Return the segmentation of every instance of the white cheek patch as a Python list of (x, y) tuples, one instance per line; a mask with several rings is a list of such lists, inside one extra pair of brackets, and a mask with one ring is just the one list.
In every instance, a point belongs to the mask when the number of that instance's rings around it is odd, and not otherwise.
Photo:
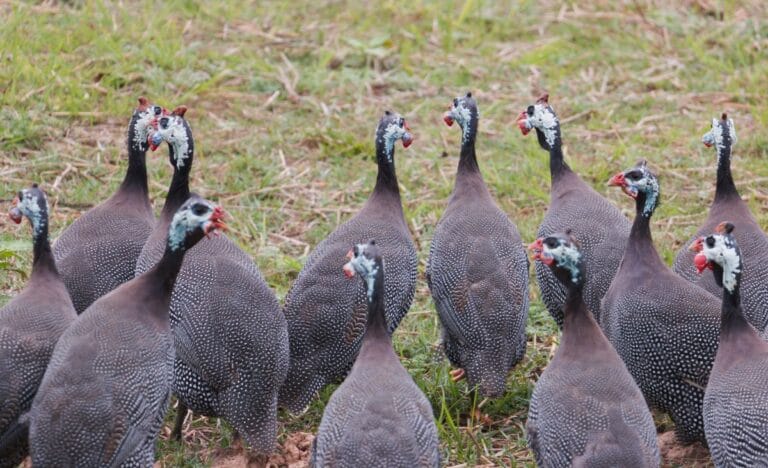
[(350, 263), (351, 263), (356, 272), (364, 278), (366, 282), (368, 301), (372, 300), (374, 288), (375, 278), (378, 272), (378, 267), (374, 259), (367, 258), (364, 253), (368, 244), (358, 244), (357, 249), (359, 253), (357, 257), (353, 258)]
[(534, 104), (534, 114), (528, 117), (529, 125), (538, 128), (544, 135), (547, 142), (550, 147), (554, 145), (557, 135), (557, 130), (559, 122), (554, 113), (546, 106), (542, 104)]
[(573, 283), (578, 283), (580, 279), (579, 263), (581, 259), (581, 254), (576, 248), (562, 244), (555, 248), (548, 248), (545, 243), (544, 248), (544, 254), (555, 259), (558, 267), (566, 269), (571, 273), (571, 279)]
[[(34, 235), (38, 236), (46, 224), (46, 220), (43, 215), (42, 211), (38, 202), (38, 196), (30, 194), (26, 189), (22, 191), (22, 198), (17, 205), (17, 208), (21, 211), (23, 215), (29, 218), (33, 226)], [(46, 212), (48, 208), (47, 200), (44, 200), (46, 207)]]
[(173, 116), (169, 118), (169, 122), (167, 127), (158, 129), (157, 134), (159, 134), (163, 140), (169, 143), (174, 148), (174, 157), (176, 161), (177, 170), (185, 166), (184, 161), (189, 158), (189, 137), (187, 133), (182, 120), (177, 116)]
[(471, 121), (471, 113), (470, 109), (464, 106), (462, 101), (459, 99), (459, 105), (451, 108), (450, 114), (454, 121), (458, 123), (462, 129), (462, 138), (465, 143), (469, 137), (469, 125)]
[(657, 179), (651, 175), (648, 171), (644, 171), (646, 175), (644, 177), (633, 184), (632, 188), (637, 191), (643, 191), (646, 195), (646, 202), (643, 211), (644, 215), (648, 216), (652, 213), (656, 206), (656, 202), (659, 195), (659, 185)]
[(178, 250), (184, 245), (184, 241), (188, 233), (193, 231), (198, 228), (202, 229), (209, 220), (211, 211), (210, 210), (201, 215), (194, 214), (191, 209), (184, 209), (177, 212), (173, 217), (169, 231), (168, 243), (172, 251)]
[(135, 129), (133, 142), (136, 148), (142, 148), (146, 145), (153, 118), (152, 110), (155, 106), (149, 105), (146, 110), (139, 112), (139, 116), (135, 123)]
[(717, 234), (712, 236), (715, 240), (715, 245), (712, 247), (707, 246), (705, 241), (702, 252), (708, 260), (716, 263), (723, 268), (723, 285), (729, 292), (733, 292), (737, 284), (737, 280), (736, 276), (741, 272), (741, 262), (740, 257), (733, 242), (728, 238), (722, 235)]
[[(384, 140), (387, 157), (388, 162), (392, 163), (392, 157), (395, 143), (399, 138), (400, 140), (407, 131), (394, 122), (389, 124), (388, 124), (382, 136)], [(399, 120), (399, 116), (398, 118), (395, 120)]]

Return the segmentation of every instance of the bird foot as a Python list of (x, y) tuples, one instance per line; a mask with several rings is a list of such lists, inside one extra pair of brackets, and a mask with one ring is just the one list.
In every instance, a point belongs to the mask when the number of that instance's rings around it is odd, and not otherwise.
[(461, 368), (457, 369), (455, 369), (450, 371), (451, 379), (453, 382), (457, 382), (465, 378), (465, 370)]

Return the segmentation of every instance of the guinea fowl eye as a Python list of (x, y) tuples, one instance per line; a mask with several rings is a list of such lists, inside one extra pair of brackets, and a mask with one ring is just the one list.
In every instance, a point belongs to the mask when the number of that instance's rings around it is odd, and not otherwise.
[(196, 204), (192, 206), (192, 211), (196, 216), (200, 216), (202, 215), (208, 211), (207, 206), (206, 206), (202, 204)]
[(354, 257), (358, 257), (360, 253), (359, 250), (359, 248), (356, 244), (353, 249)]
[(398, 122), (399, 127), (402, 128), (403, 128), (404, 124), (405, 123), (404, 118), (400, 118)]
[(454, 107), (458, 107), (459, 103), (459, 102), (458, 98), (454, 98), (453, 101), (453, 105)]
[(529, 116), (532, 116), (534, 114), (534, 110), (535, 110), (533, 105), (529, 105), (526, 111)]
[(168, 117), (164, 117), (160, 119), (159, 123), (161, 128), (165, 129), (168, 128), (169, 120), (169, 118)]
[(153, 112), (154, 110), (154, 115), (160, 115), (162, 112), (162, 110), (160, 106), (154, 106)]
[(711, 248), (715, 246), (715, 240), (713, 236), (708, 236), (705, 241), (707, 245), (707, 246)]
[(558, 239), (557, 239), (553, 237), (549, 237), (551, 238), (547, 238), (545, 241), (546, 246), (550, 248), (556, 248), (558, 245)]

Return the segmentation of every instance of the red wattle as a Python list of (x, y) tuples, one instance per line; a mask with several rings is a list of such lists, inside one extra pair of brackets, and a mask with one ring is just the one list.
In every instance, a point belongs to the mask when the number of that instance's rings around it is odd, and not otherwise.
[(694, 257), (694, 264), (699, 274), (703, 273), (707, 268), (712, 269), (712, 264), (708, 260), (705, 255), (700, 253)]
[(343, 270), (345, 277), (349, 278), (353, 277), (355, 273), (354, 270), (350, 264), (351, 263), (348, 263), (344, 265)]
[(453, 117), (449, 114), (451, 113), (445, 113), (443, 119), (446, 124), (446, 125), (451, 126), (453, 125), (454, 121)]
[(611, 186), (618, 186), (622, 187), (626, 185), (624, 173), (620, 172), (611, 177), (611, 178), (608, 183)]
[(516, 121), (519, 128), (524, 136), (528, 134), (530, 131), (530, 129), (527, 124), (527, 116), (526, 112), (521, 112), (521, 113), (518, 117), (517, 121)]

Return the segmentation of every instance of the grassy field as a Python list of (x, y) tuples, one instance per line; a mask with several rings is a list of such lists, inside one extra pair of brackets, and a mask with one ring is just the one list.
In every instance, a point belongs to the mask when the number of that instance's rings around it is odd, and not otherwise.
[[(454, 96), (472, 90), (482, 112), (477, 154), (486, 182), (526, 240), (532, 240), (548, 204), (548, 158), (532, 137), (522, 138), (514, 118), (544, 90), (561, 118), (567, 159), (575, 170), (629, 214), (634, 209), (630, 200), (605, 185), (610, 175), (644, 157), (662, 178), (662, 204), (654, 219), (654, 240), (667, 261), (703, 220), (714, 190), (715, 153), (698, 142), (712, 118), (725, 110), (734, 118), (739, 137), (733, 168), (739, 189), (764, 227), (768, 224), (768, 22), (768, 5), (758, 0), (615, 1), (591, 0), (586, 2), (469, 0), (352, 2), (321, 0), (208, 3), (173, 0), (164, 2), (1, 2), (0, 40), (0, 198), (7, 205), (16, 190), (36, 181), (48, 192), (53, 210), (52, 233), (57, 234), (83, 211), (113, 193), (126, 168), (125, 127), (139, 95), (170, 108), (184, 103), (197, 140), (192, 189), (222, 204), (231, 214), (229, 235), (251, 254), (281, 301), (311, 248), (362, 205), (375, 181), (372, 131), (385, 108), (405, 115), (417, 140), (408, 150), (399, 149), (396, 158), (406, 216), (419, 251), (422, 275), (432, 235), (450, 194), (458, 158), (459, 130), (442, 125), (441, 116)], [(403, 362), (435, 406), (446, 465), (532, 466), (523, 430), (533, 384), (557, 346), (556, 329), (532, 286), (527, 359), (511, 374), (505, 398), (478, 402), (464, 383), (452, 384), (439, 343), (438, 322), (424, 278), (420, 276), (414, 305), (394, 338)], [(184, 445), (162, 440), (159, 455), (165, 466), (208, 466), (233, 441), (227, 424), (195, 417), (187, 424)], [(0, 280), (0, 304), (21, 288), (30, 262), (29, 228), (0, 222), (0, 250), (14, 252)], [(331, 388), (301, 418), (282, 414), (281, 443), (295, 444), (296, 432), (314, 432)], [(171, 172), (165, 149), (148, 156), (151, 192), (156, 208), (162, 204)]]

